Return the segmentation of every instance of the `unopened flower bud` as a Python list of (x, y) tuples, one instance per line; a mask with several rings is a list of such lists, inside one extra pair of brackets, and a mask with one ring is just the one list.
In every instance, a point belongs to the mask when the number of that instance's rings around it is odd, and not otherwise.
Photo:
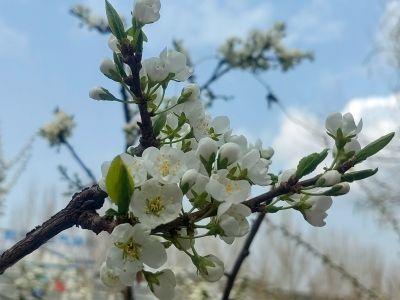
[(330, 170), (326, 172), (318, 179), (317, 184), (319, 186), (332, 186), (337, 184), (341, 182), (341, 174), (336, 170)]
[(211, 254), (203, 257), (199, 257), (194, 261), (193, 261), (196, 266), (197, 267), (200, 274), (204, 279), (210, 282), (215, 282), (219, 280), (224, 274), (224, 265), (222, 261), (218, 258), (215, 256)]
[(220, 150), (219, 151), (219, 161), (223, 162), (226, 161), (226, 164), (229, 165), (233, 163), (239, 159), (240, 150), (241, 150), (239, 145), (238, 144), (229, 142), (221, 146)]
[(209, 137), (205, 137), (199, 140), (198, 147), (196, 151), (196, 156), (200, 157), (200, 156), (207, 160), (211, 157), (211, 155), (216, 153), (218, 149), (218, 147), (217, 142)]
[(187, 188), (190, 189), (195, 183), (199, 174), (195, 169), (189, 169), (191, 170), (187, 170), (182, 177), (181, 184), (181, 186), (186, 186), (187, 184)]

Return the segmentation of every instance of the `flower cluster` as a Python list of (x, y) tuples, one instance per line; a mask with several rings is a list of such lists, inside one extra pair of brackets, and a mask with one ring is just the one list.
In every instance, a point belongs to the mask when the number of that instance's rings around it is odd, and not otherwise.
[[(284, 71), (286, 71), (292, 68), (303, 60), (313, 58), (312, 54), (295, 49), (288, 49), (281, 43), (285, 36), (285, 27), (283, 23), (276, 23), (271, 29), (265, 32), (258, 31), (254, 31), (244, 40), (236, 37), (228, 39), (220, 48), (220, 52), (224, 60), (233, 68), (238, 68), (251, 71), (266, 70), (279, 67)], [(277, 57), (271, 58), (271, 53)]]
[(42, 136), (48, 140), (51, 146), (56, 146), (60, 144), (72, 135), (72, 131), (75, 127), (75, 123), (72, 116), (60, 110), (56, 110), (54, 114), (54, 118), (51, 122), (47, 123), (42, 127), (41, 127), (39, 132), (41, 136)]
[[(195, 84), (187, 84), (178, 96), (166, 97), (166, 90), (172, 81), (186, 81), (192, 73), (184, 54), (174, 50), (163, 50), (159, 57), (141, 60), (143, 45), (147, 38), (143, 31), (144, 26), (159, 20), (160, 0), (137, 0), (134, 6), (132, 27), (127, 29), (110, 3), (106, 1), (107, 16), (112, 35), (108, 43), (113, 52), (113, 60), (107, 59), (101, 63), (100, 70), (107, 77), (122, 84), (130, 94), (131, 98), (125, 101), (118, 99), (102, 86), (90, 91), (90, 96), (94, 99), (138, 104), (140, 113), (138, 125), (142, 135), (139, 145), (133, 145), (110, 161), (103, 163), (99, 185), (107, 194), (114, 206), (107, 211), (107, 216), (116, 220), (116, 225), (111, 234), (111, 245), (100, 271), (103, 283), (110, 288), (120, 288), (127, 285), (133, 285), (137, 276), (145, 278), (151, 292), (159, 299), (173, 299), (176, 280), (172, 270), (162, 268), (167, 260), (166, 248), (172, 246), (186, 254), (191, 260), (199, 275), (211, 282), (219, 280), (224, 274), (224, 263), (213, 254), (201, 255), (196, 251), (196, 239), (209, 236), (219, 237), (230, 245), (237, 238), (246, 235), (249, 230), (248, 218), (252, 212), (259, 211), (273, 213), (288, 209), (300, 211), (306, 220), (313, 226), (325, 226), (326, 212), (332, 204), (332, 196), (343, 195), (349, 191), (349, 182), (366, 178), (376, 173), (376, 169), (346, 173), (351, 167), (377, 152), (389, 142), (393, 134), (384, 137), (361, 150), (349, 147), (361, 129), (361, 122), (357, 127), (351, 115), (334, 114), (328, 117), (326, 124), (329, 135), (335, 140), (334, 159), (331, 165), (325, 167), (323, 173), (301, 182), (302, 178), (312, 173), (327, 157), (328, 149), (304, 157), (295, 169), (287, 171), (278, 176), (268, 173), (274, 151), (262, 146), (261, 140), (253, 144), (242, 135), (235, 135), (230, 127), (229, 117), (223, 116), (212, 117), (203, 107), (200, 88)], [(260, 197), (248, 200), (254, 185), (270, 190), (270, 199)], [(340, 166), (344, 163), (349, 164), (345, 169)]]

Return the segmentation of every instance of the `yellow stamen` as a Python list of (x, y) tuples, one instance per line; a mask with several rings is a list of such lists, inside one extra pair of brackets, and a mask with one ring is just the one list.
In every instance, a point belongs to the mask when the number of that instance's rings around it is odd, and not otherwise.
[(141, 245), (139, 244), (131, 237), (127, 242), (116, 242), (115, 245), (118, 248), (122, 250), (123, 254), (123, 259), (132, 261), (139, 260), (139, 259), (141, 252)]
[(146, 214), (151, 214), (156, 216), (159, 217), (161, 213), (164, 208), (164, 205), (163, 205), (161, 196), (158, 196), (151, 199), (148, 199), (146, 200), (147, 204), (147, 209)]

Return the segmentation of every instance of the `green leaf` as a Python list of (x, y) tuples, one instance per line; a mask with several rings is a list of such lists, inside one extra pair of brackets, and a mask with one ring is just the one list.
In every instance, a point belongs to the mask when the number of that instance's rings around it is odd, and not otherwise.
[(296, 178), (300, 179), (301, 178), (306, 175), (309, 174), (314, 171), (319, 164), (325, 159), (328, 153), (328, 149), (324, 149), (322, 152), (310, 154), (310, 155), (301, 159), (297, 167), (296, 173), (295, 174)]
[(167, 117), (166, 113), (161, 113), (155, 121), (153, 125), (154, 135), (157, 137), (160, 133), (162, 129), (165, 125), (167, 118)]
[(127, 76), (125, 71), (123, 63), (120, 57), (119, 57), (114, 51), (113, 56), (114, 63), (120, 75), (125, 77)]
[(111, 30), (115, 37), (119, 40), (126, 38), (126, 34), (125, 32), (123, 23), (119, 15), (112, 5), (106, 0), (105, 2), (106, 4), (106, 13), (108, 21), (109, 26)]
[(118, 214), (125, 214), (128, 212), (130, 201), (134, 191), (134, 181), (132, 177), (129, 173), (120, 155), (116, 156), (111, 163), (111, 164), (105, 180), (108, 195), (112, 202), (118, 206)]
[(114, 217), (119, 215), (119, 214), (115, 209), (111, 208), (110, 207), (107, 211), (106, 209), (105, 215), (109, 217)]
[(395, 134), (394, 132), (388, 134), (381, 137), (373, 142), (369, 144), (359, 151), (355, 153), (356, 163), (358, 163), (368, 158), (369, 157), (374, 155), (384, 148), (391, 141)]
[(369, 177), (372, 176), (377, 173), (378, 169), (378, 168), (374, 169), (367, 169), (365, 170), (352, 172), (346, 173), (343, 175), (342, 176), (342, 181), (351, 182), (364, 179)]

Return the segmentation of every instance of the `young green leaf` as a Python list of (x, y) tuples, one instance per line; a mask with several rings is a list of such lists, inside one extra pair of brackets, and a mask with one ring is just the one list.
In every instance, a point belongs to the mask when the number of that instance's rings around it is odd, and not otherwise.
[(111, 30), (114, 35), (118, 40), (122, 40), (122, 39), (127, 37), (125, 32), (123, 23), (119, 15), (112, 5), (107, 0), (105, 1), (106, 5), (106, 13), (109, 26)]
[(118, 214), (124, 214), (128, 212), (130, 201), (134, 191), (134, 181), (132, 177), (129, 173), (120, 155), (116, 156), (111, 163), (111, 164), (105, 180), (108, 195), (112, 202), (118, 206)]
[(154, 135), (157, 136), (159, 135), (162, 129), (165, 125), (166, 121), (167, 118), (166, 113), (161, 113), (157, 118), (154, 123), (153, 125)]
[(314, 171), (319, 164), (325, 159), (328, 153), (328, 149), (324, 149), (322, 152), (310, 154), (310, 155), (301, 159), (297, 167), (296, 173), (295, 174), (296, 178), (300, 179), (301, 178), (306, 175), (309, 174)]
[(120, 57), (114, 52), (113, 55), (113, 60), (120, 75), (121, 76), (125, 77), (127, 76), (125, 70), (124, 71), (124, 66), (122, 61)]
[(369, 144), (359, 151), (355, 153), (356, 163), (358, 163), (368, 158), (369, 157), (374, 155), (384, 148), (391, 141), (395, 134), (396, 133), (392, 132), (379, 138), (373, 142)]
[(364, 179), (369, 177), (372, 176), (377, 173), (378, 169), (377, 167), (376, 169), (372, 170), (373, 169), (369, 169), (358, 171), (346, 173), (343, 175), (342, 176), (342, 181), (351, 182)]

